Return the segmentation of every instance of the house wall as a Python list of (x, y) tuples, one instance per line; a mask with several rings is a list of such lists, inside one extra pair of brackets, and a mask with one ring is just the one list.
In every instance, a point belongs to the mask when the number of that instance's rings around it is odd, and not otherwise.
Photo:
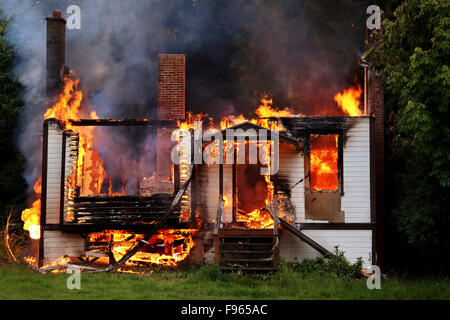
[[(42, 178), (47, 180), (46, 189), (45, 221), (42, 221), (45, 230), (45, 225), (58, 225), (60, 222), (61, 190), (61, 180), (62, 168), (66, 168), (66, 164), (62, 165), (63, 157), (63, 130), (59, 128), (58, 124), (53, 121), (47, 121), (48, 128), (47, 161), (47, 176)], [(42, 256), (46, 261), (63, 256), (81, 256), (85, 249), (85, 239), (79, 234), (74, 234), (64, 233), (60, 231), (44, 230), (42, 235), (43, 239), (42, 244)], [(68, 154), (67, 147), (65, 151), (66, 157)]]
[(56, 122), (50, 122), (48, 125), (48, 140), (47, 163), (47, 175), (46, 198), (46, 224), (59, 224), (60, 220), (61, 187), (62, 152), (63, 142), (63, 130), (61, 130)]
[[(345, 223), (370, 222), (370, 173), (369, 118), (353, 118), (348, 120), (347, 127), (344, 134), (343, 169), (344, 193), (342, 197), (342, 209), (345, 213)], [(55, 122), (48, 122), (48, 128), (46, 222), (48, 224), (58, 224), (60, 219), (61, 189), (61, 176), (63, 145), (63, 132)], [(293, 221), (297, 223), (320, 222), (305, 219), (304, 192), (304, 182), (298, 182), (305, 176), (304, 167), (304, 155), (296, 150), (294, 146), (284, 143), (280, 144), (278, 181), (288, 187), (293, 187), (290, 191), (290, 199), (295, 213)], [(344, 252), (349, 260), (354, 261), (359, 257), (363, 258), (366, 263), (370, 262), (372, 249), (372, 230), (304, 230), (305, 234), (332, 252), (337, 244)], [(219, 164), (198, 166), (197, 179), (197, 207), (200, 211), (200, 217), (207, 222), (215, 221), (217, 209), (219, 192)], [(44, 258), (53, 258), (66, 255), (71, 256), (83, 255), (85, 240), (81, 235), (45, 230), (43, 234)], [(316, 257), (319, 253), (285, 230), (280, 234), (280, 256), (286, 260), (299, 260)], [(224, 192), (231, 204), (232, 198), (232, 165), (223, 165)], [(223, 222), (232, 222), (232, 205), (224, 207)], [(280, 209), (280, 215), (283, 216), (283, 210)]]
[[(285, 143), (280, 143), (279, 154), (279, 169), (277, 175), (278, 183), (291, 188), (290, 193), (290, 199), (292, 207), (295, 211), (295, 214), (293, 218), (293, 223), (299, 223), (304, 221), (305, 211), (305, 207), (304, 203), (305, 199), (304, 188), (304, 181), (302, 181), (296, 185), (295, 184), (304, 178), (304, 157), (303, 153), (295, 151), (295, 146)], [(284, 203), (281, 203), (279, 210), (279, 217), (290, 217), (291, 214), (286, 207)]]
[[(341, 198), (341, 208), (344, 212), (345, 223), (371, 223), (371, 193), (370, 170), (371, 166), (370, 157), (370, 117), (355, 117), (347, 119), (344, 134), (343, 167), (343, 185), (344, 193)], [(366, 266), (372, 262), (372, 230), (303, 230), (302, 232), (331, 252), (335, 251), (334, 246), (338, 245), (340, 250), (344, 251), (346, 257), (354, 263), (358, 257), (362, 257)], [(304, 167), (304, 157), (302, 153), (296, 153), (283, 145), (280, 149), (280, 168), (278, 176), (280, 182), (286, 183), (291, 186), (305, 176)], [(320, 256), (320, 253), (286, 230), (283, 230), (280, 235), (280, 257), (288, 261), (299, 260)], [(327, 221), (309, 220), (305, 218), (304, 182), (300, 182), (291, 192), (291, 200), (295, 207), (295, 223), (327, 223)]]
[[(344, 133), (343, 168), (343, 181), (344, 193), (341, 198), (341, 208), (344, 212), (345, 220), (346, 223), (370, 223), (370, 208), (370, 118), (366, 117), (354, 117), (348, 119)], [(280, 144), (280, 164), (278, 178), (282, 183), (292, 186), (305, 176), (304, 167), (304, 153), (295, 152), (293, 146)], [(324, 221), (305, 219), (305, 211), (304, 182), (301, 182), (291, 190), (291, 200), (295, 207), (295, 223), (323, 223)]]
[(341, 199), (341, 208), (345, 213), (345, 223), (370, 223), (370, 154), (370, 118), (364, 117), (362, 118), (349, 118), (346, 125), (348, 129), (344, 134), (343, 167), (343, 180), (344, 194)]
[[(372, 246), (372, 230), (304, 230), (303, 233), (331, 252), (335, 251), (337, 245), (339, 250), (343, 251), (347, 259), (352, 263), (356, 262), (358, 257), (362, 257), (365, 267), (371, 265), (372, 257), (371, 258)], [(301, 261), (306, 258), (311, 259), (321, 256), (320, 253), (298, 238), (286, 230), (282, 230), (280, 236), (280, 257), (287, 261)]]
[[(201, 165), (197, 167), (197, 174), (196, 181), (197, 185), (196, 206), (200, 213), (200, 218), (209, 223), (215, 222), (218, 206), (218, 199), (220, 191), (219, 188), (219, 164), (213, 164), (211, 165)], [(223, 208), (222, 219), (223, 222), (232, 222), (232, 165), (223, 164), (223, 193), (228, 199), (230, 205)]]
[(44, 258), (47, 262), (50, 260), (66, 256), (71, 257), (75, 257), (84, 256), (85, 250), (85, 239), (79, 234), (73, 233), (73, 234), (60, 231), (53, 231), (45, 230), (43, 234), (44, 238)]

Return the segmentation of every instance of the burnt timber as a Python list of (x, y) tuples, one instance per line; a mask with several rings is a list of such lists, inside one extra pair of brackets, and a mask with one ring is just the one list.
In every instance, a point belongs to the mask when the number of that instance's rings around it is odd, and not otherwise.
[[(72, 221), (66, 223), (98, 225), (121, 224), (135, 224), (148, 223), (146, 224), (156, 223), (166, 212), (174, 198), (172, 194), (156, 194), (150, 197), (134, 196), (112, 196), (114, 197), (99, 196), (75, 197), (73, 207), (74, 216)], [(180, 210), (178, 208), (172, 212), (170, 219), (177, 221), (179, 218)]]
[(119, 261), (105, 269), (106, 272), (114, 271), (121, 266), (138, 252), (158, 230), (162, 228), (166, 224), (167, 220), (174, 211), (179, 204), (188, 187), (190, 183), (192, 178), (192, 173), (184, 183), (175, 196), (172, 201), (166, 213), (159, 219), (151, 230), (145, 234), (144, 239), (141, 240), (122, 257)]
[(77, 120), (68, 120), (74, 126), (149, 126), (160, 127), (177, 128), (177, 120), (170, 120), (148, 119), (124, 119), (120, 120), (108, 119), (81, 119)]

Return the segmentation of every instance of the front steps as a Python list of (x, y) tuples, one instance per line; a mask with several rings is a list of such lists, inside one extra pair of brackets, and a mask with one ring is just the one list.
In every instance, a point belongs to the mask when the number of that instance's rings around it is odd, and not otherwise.
[(273, 229), (220, 229), (215, 243), (216, 261), (222, 270), (233, 271), (276, 271), (278, 267), (278, 238), (274, 233)]

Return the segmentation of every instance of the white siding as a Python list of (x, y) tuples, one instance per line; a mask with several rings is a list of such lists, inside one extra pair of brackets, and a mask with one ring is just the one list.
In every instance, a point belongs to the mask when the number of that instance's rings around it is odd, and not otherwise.
[(85, 250), (85, 240), (82, 236), (78, 234), (74, 234), (64, 233), (60, 231), (44, 231), (44, 256), (45, 260), (58, 258), (66, 256), (73, 257), (84, 256)]
[(348, 130), (345, 131), (345, 138), (343, 154), (343, 168), (344, 194), (341, 199), (341, 208), (345, 213), (345, 223), (370, 223), (370, 133), (369, 118), (364, 117), (362, 118), (349, 118), (347, 124)]
[(215, 164), (210, 166), (204, 165), (198, 166), (197, 174), (196, 178), (197, 188), (197, 193), (196, 197), (197, 201), (196, 205), (199, 211), (200, 217), (202, 219), (207, 223), (215, 221), (217, 209), (219, 192), (219, 166)]
[[(198, 189), (197, 200), (197, 207), (200, 212), (200, 217), (208, 223), (215, 222), (218, 207), (219, 187), (219, 165), (215, 164), (209, 166), (205, 164), (198, 167), (197, 176)], [(228, 200), (229, 204), (222, 212), (222, 222), (232, 222), (232, 165), (223, 164), (223, 191)]]
[[(300, 180), (304, 178), (304, 154), (296, 151), (294, 146), (283, 143), (281, 143), (279, 150), (279, 162), (278, 179), (280, 183), (293, 188), (291, 190), (291, 204), (295, 207), (296, 217), (296, 222), (303, 222), (305, 217), (304, 194), (304, 183), (303, 181), (299, 183), (294, 187), (293, 186)], [(280, 216), (283, 216), (284, 212), (280, 212)]]
[[(46, 224), (60, 224), (60, 219), (61, 176), (62, 162), (63, 130), (59, 129), (58, 124), (50, 122), (48, 126), (47, 180), (46, 197)], [(44, 245), (43, 249), (44, 257), (47, 261), (65, 256), (80, 256), (84, 255), (85, 247), (85, 240), (80, 234), (70, 234), (59, 231), (52, 231), (44, 230), (43, 235)], [(66, 149), (66, 157), (68, 157), (68, 153)]]
[[(366, 117), (356, 117), (347, 119), (347, 130), (344, 131), (345, 139), (343, 154), (343, 168), (344, 194), (341, 199), (341, 208), (344, 212), (345, 222), (350, 223), (370, 223), (370, 130), (369, 123), (370, 119)], [(303, 153), (296, 153), (282, 144), (280, 146), (280, 160), (279, 177), (282, 182), (292, 186), (304, 176), (304, 158)], [(305, 219), (304, 186), (303, 182), (292, 189), (292, 203), (296, 206), (296, 223), (323, 223), (324, 221)]]
[[(370, 223), (370, 119), (366, 117), (348, 119), (344, 133), (343, 168), (344, 194), (341, 199), (341, 208), (345, 212), (345, 223)], [(366, 266), (371, 265), (372, 243), (372, 230), (303, 230), (304, 234), (334, 253), (334, 246), (339, 245), (339, 250), (345, 251), (345, 257), (354, 263), (358, 257), (362, 257)], [(279, 179), (291, 186), (304, 177), (304, 158), (302, 153), (297, 153), (285, 147), (280, 147), (280, 164)], [(320, 253), (286, 230), (282, 230), (280, 238), (280, 256), (284, 259), (290, 261), (318, 257)], [(292, 203), (296, 206), (296, 223), (320, 223), (325, 221), (305, 220), (304, 199), (304, 186), (303, 181), (292, 190)]]
[[(305, 155), (301, 152), (296, 152), (294, 146), (284, 144), (280, 144), (279, 161), (279, 167), (278, 178), (282, 184), (283, 183), (291, 187), (293, 186), (302, 179), (305, 179), (304, 164)], [(295, 223), (319, 223), (324, 221), (305, 219), (305, 191), (304, 180), (291, 189), (291, 201), (295, 208)]]
[(46, 223), (51, 224), (59, 224), (60, 218), (60, 207), (61, 185), (61, 176), (62, 154), (62, 139), (63, 131), (58, 128), (57, 124), (53, 123), (49, 123), (48, 130), (48, 146), (47, 169), (46, 207)]
[[(372, 246), (372, 230), (304, 230), (303, 233), (331, 252), (335, 251), (334, 247), (338, 245), (340, 251), (343, 251), (347, 259), (353, 263), (360, 257), (363, 259), (365, 267), (371, 264)], [(312, 259), (316, 257), (321, 256), (320, 253), (304, 242), (288, 231), (283, 229), (280, 238), (280, 257), (287, 261), (301, 261), (306, 258)]]

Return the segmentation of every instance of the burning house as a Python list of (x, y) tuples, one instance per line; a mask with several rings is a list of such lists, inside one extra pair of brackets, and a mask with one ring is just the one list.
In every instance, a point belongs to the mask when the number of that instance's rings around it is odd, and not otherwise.
[[(201, 116), (185, 115), (185, 56), (181, 54), (160, 54), (158, 58), (158, 88), (157, 119), (99, 119), (94, 111), (86, 115), (80, 109), (82, 94), (64, 61), (65, 22), (57, 11), (47, 21), (47, 93), (59, 95), (58, 101), (46, 112), (43, 127), (42, 176), (35, 186), (35, 192), (40, 196), (30, 209), (24, 211), (25, 226), (33, 239), (39, 239), (38, 265), (42, 266), (62, 258), (106, 265), (107, 270), (152, 265), (173, 266), (183, 260), (197, 263), (218, 262), (223, 269), (276, 270), (280, 258), (291, 261), (331, 255), (337, 245), (351, 262), (361, 256), (366, 266), (382, 262), (382, 226), (381, 222), (383, 169), (383, 96), (381, 83), (376, 74), (368, 69), (366, 73), (363, 112), (358, 109), (360, 88), (335, 96), (338, 105), (346, 105), (348, 116), (332, 117), (307, 117), (293, 114), (290, 110), (277, 111), (271, 108), (271, 101), (266, 96), (257, 112), (258, 118), (248, 120), (241, 117), (230, 117), (222, 120), (220, 128), (203, 133), (194, 120), (200, 120)], [(105, 172), (104, 160), (95, 145), (97, 130), (135, 127), (152, 129), (155, 136), (156, 165), (150, 175), (141, 175), (133, 192), (129, 192), (122, 173), (123, 184), (120, 192), (113, 192), (112, 183)], [(174, 149), (179, 161), (173, 162)]]

